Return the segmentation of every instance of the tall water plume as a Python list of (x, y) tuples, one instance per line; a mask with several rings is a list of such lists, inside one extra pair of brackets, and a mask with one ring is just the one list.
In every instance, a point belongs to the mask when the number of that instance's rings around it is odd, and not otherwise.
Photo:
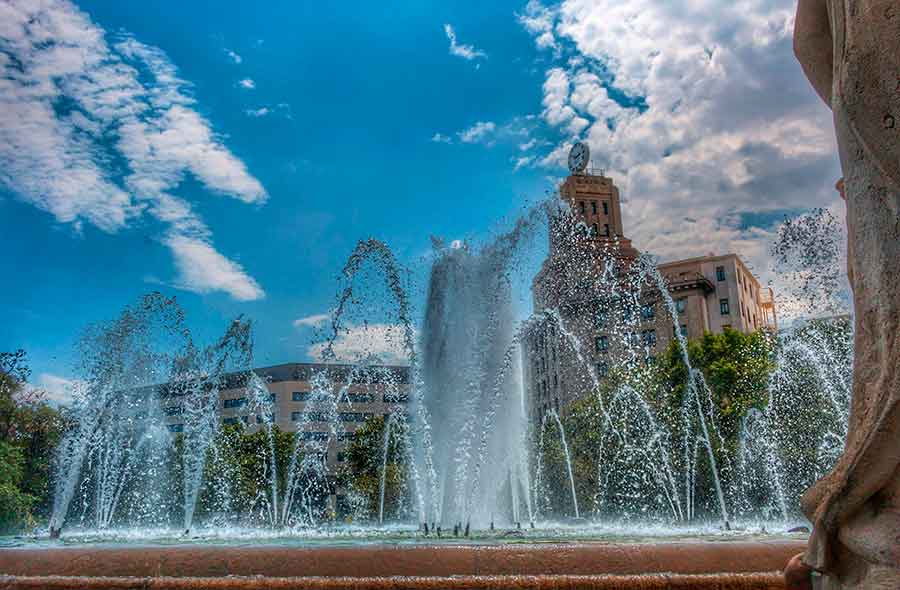
[(426, 519), (450, 525), (461, 522), (484, 527), (491, 522), (512, 523), (524, 503), (531, 517), (530, 493), (520, 494), (519, 489), (529, 490), (525, 407), (518, 338), (512, 306), (510, 271), (517, 249), (531, 237), (546, 212), (542, 203), (522, 216), (513, 228), (479, 251), (464, 246), (438, 249), (430, 275), (420, 342), (421, 358), (419, 393), (420, 415), (429, 422), (427, 428), (432, 456), (429, 461), (424, 452), (419, 454), (426, 491), (424, 512)]
[[(56, 474), (53, 509), (50, 521), (51, 532), (58, 534), (74, 507), (79, 522), (101, 529), (117, 524), (167, 525), (178, 511), (183, 515), (185, 528), (190, 527), (203, 474), (207, 448), (218, 423), (216, 405), (225, 374), (237, 368), (248, 368), (250, 356), (249, 322), (235, 320), (220, 341), (205, 350), (197, 350), (185, 325), (183, 313), (175, 301), (153, 292), (127, 308), (116, 320), (88, 327), (80, 343), (80, 370), (83, 383), (73, 407), (73, 426), (63, 438), (55, 460)], [(175, 436), (166, 422), (168, 412), (184, 416), (185, 438), (181, 450), (183, 501), (179, 504), (170, 492), (178, 470), (171, 459), (175, 453)]]

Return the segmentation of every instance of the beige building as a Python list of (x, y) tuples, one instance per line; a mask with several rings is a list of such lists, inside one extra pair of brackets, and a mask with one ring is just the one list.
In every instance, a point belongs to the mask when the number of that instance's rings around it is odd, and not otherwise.
[[(343, 452), (354, 432), (370, 417), (393, 414), (400, 419), (409, 420), (409, 369), (404, 366), (374, 366), (361, 369), (346, 365), (307, 363), (289, 363), (252, 370), (265, 382), (274, 403), (273, 423), (282, 431), (297, 432), (306, 440), (327, 442), (327, 452), (324, 458), (331, 474), (344, 462)], [(234, 385), (220, 390), (217, 411), (222, 424), (243, 423), (250, 433), (264, 427), (264, 419), (245, 387), (246, 374), (237, 374), (233, 377)], [(328, 406), (332, 404), (313, 400), (314, 381), (326, 375), (335, 396), (342, 394), (337, 406), (338, 433), (336, 439), (331, 435), (333, 413)], [(177, 396), (164, 397), (163, 409), (170, 432), (181, 432), (184, 428), (182, 400)]]
[[(679, 328), (688, 339), (700, 338), (707, 332), (720, 333), (727, 327), (747, 334), (760, 329), (777, 329), (772, 289), (762, 286), (738, 255), (732, 253), (719, 256), (712, 255), (670, 262), (658, 266), (658, 270), (665, 277), (679, 316)], [(664, 348), (671, 339), (671, 334), (665, 334), (658, 340)]]
[[(569, 205), (550, 221), (549, 255), (532, 284), (533, 304), (537, 320), (526, 330), (523, 349), (524, 377), (532, 422), (538, 426), (550, 409), (564, 414), (569, 403), (595, 389), (594, 377), (602, 379), (613, 366), (627, 362), (650, 362), (669, 345), (678, 330), (689, 339), (699, 338), (707, 332), (721, 333), (726, 327), (744, 332), (777, 328), (771, 288), (763, 287), (737, 254), (709, 256), (666, 263), (658, 266), (676, 306), (677, 328), (656, 289), (628, 284), (634, 274), (629, 272), (639, 254), (624, 235), (619, 191), (611, 179), (601, 174), (579, 173), (570, 175), (560, 187), (560, 198)], [(634, 293), (633, 300), (624, 301), (616, 293)]]

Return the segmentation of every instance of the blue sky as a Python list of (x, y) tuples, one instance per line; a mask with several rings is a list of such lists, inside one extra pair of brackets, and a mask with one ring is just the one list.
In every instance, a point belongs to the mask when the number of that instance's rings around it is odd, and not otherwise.
[(178, 297), (199, 340), (213, 338), (231, 317), (244, 312), (255, 320), (258, 364), (307, 359), (315, 322), (333, 306), (339, 269), (359, 238), (376, 237), (388, 242), (400, 259), (422, 274), (431, 236), (484, 239), (553, 186), (574, 137), (590, 143), (596, 165), (607, 168), (627, 198), (626, 230), (640, 247), (666, 258), (738, 250), (764, 273), (773, 221), (815, 206), (834, 206), (833, 182), (839, 176), (828, 114), (803, 80), (790, 52), (792, 1), (754, 0), (737, 10), (727, 2), (601, 1), (452, 3), (168, 2), (143, 3), (0, 0), (0, 228), (6, 262), (0, 300), (8, 318), (0, 328), (0, 349), (26, 348), (38, 382), (51, 388), (72, 377), (72, 343), (86, 323), (110, 318), (145, 291), (156, 289)]

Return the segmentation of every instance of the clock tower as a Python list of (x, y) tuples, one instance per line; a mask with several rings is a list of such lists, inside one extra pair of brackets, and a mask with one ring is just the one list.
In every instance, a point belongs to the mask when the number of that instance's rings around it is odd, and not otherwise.
[[(610, 291), (610, 286), (624, 279), (639, 253), (624, 235), (619, 190), (610, 178), (589, 168), (589, 154), (587, 145), (577, 142), (569, 154), (570, 174), (560, 186), (558, 195), (564, 204), (549, 216), (549, 254), (532, 283), (533, 306), (535, 314), (551, 313), (529, 328), (523, 349), (527, 388), (529, 392), (532, 417), (538, 425), (548, 410), (562, 411), (579, 394), (592, 389), (591, 379), (582, 364), (560, 349), (559, 330), (563, 329), (583, 344), (585, 354), (591, 355), (591, 349), (605, 346), (598, 338), (598, 315), (603, 307), (601, 300), (602, 294)], [(598, 375), (606, 370), (597, 365)]]
[(550, 252), (532, 286), (535, 312), (546, 308), (561, 309), (567, 306), (565, 299), (577, 299), (576, 293), (588, 290), (607, 272), (607, 266), (613, 263), (615, 275), (623, 273), (640, 254), (625, 236), (622, 223), (622, 210), (618, 187), (603, 173), (596, 174), (588, 168), (589, 154), (587, 145), (580, 142), (574, 145), (569, 155), (569, 175), (559, 188), (559, 198), (565, 204), (550, 219)]

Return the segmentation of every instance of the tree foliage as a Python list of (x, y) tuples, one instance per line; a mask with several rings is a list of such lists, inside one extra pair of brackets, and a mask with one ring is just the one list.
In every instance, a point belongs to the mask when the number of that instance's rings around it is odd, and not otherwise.
[(47, 517), (52, 503), (51, 474), (52, 457), (61, 435), (63, 423), (60, 413), (46, 403), (43, 392), (27, 388), (25, 384), (30, 375), (24, 350), (0, 353), (0, 532), (15, 532), (34, 525), (36, 521)]
[[(684, 403), (690, 378), (680, 347), (674, 341), (655, 363), (626, 372), (612, 370), (598, 391), (591, 392), (570, 404), (560, 418), (570, 453), (575, 490), (581, 514), (604, 512), (622, 517), (631, 514), (644, 518), (653, 513), (666, 513), (668, 502), (658, 474), (651, 468), (664, 450), (678, 473), (684, 473), (683, 455), (674, 451), (685, 443)], [(751, 409), (764, 409), (767, 403), (769, 378), (774, 368), (772, 338), (764, 332), (745, 334), (731, 329), (721, 334), (707, 334), (702, 338), (688, 343), (688, 354), (692, 366), (709, 388), (713, 408), (705, 408), (716, 416), (719, 437), (714, 437), (714, 453), (726, 479), (738, 444), (741, 422)], [(559, 426), (549, 416), (535, 435), (535, 447), (540, 454), (541, 467), (538, 506), (545, 513), (559, 518), (574, 515), (572, 495)], [(698, 503), (702, 507), (714, 512), (716, 499), (707, 492), (712, 489), (709, 466), (701, 461), (698, 465), (697, 481)], [(651, 436), (663, 436), (652, 445), (646, 445)]]
[[(721, 420), (720, 427), (726, 439), (736, 436), (741, 420), (751, 408), (764, 409), (768, 398), (767, 388), (770, 375), (774, 368), (772, 339), (766, 332), (759, 331), (748, 334), (726, 328), (721, 334), (706, 333), (701, 339), (689, 341), (688, 346), (689, 359), (693, 368), (701, 372), (711, 392), (716, 414)], [(656, 402), (663, 410), (679, 410), (689, 382), (689, 378), (681, 350), (674, 340), (662, 356), (658, 366), (661, 387)]]
[(407, 427), (403, 422), (392, 421), (385, 449), (385, 429), (387, 422), (383, 416), (373, 416), (355, 431), (345, 451), (345, 462), (338, 479), (354, 498), (356, 517), (363, 519), (377, 520), (380, 514), (382, 473), (384, 473), (384, 520), (396, 518), (408, 503), (407, 466), (408, 451), (406, 447), (404, 434)]

